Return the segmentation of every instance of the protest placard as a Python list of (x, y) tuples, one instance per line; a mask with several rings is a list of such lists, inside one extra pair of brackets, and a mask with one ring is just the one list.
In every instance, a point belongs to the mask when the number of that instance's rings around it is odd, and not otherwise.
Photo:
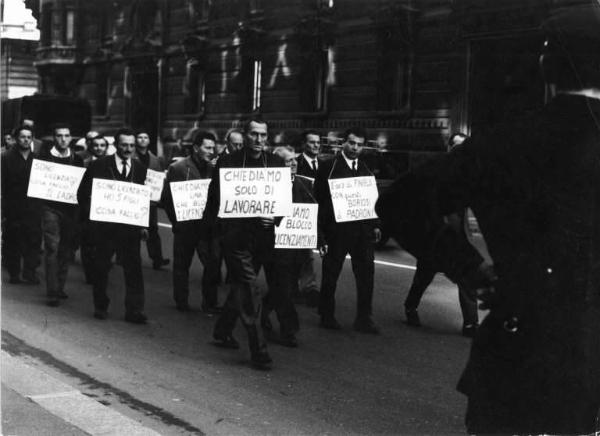
[(147, 174), (145, 182), (145, 185), (151, 187), (151, 200), (156, 202), (160, 201), (162, 191), (164, 182), (166, 175), (164, 172), (147, 169)]
[(220, 198), (219, 217), (226, 218), (244, 218), (266, 216), (286, 216), (292, 213), (292, 189), (290, 167), (277, 167), (275, 168), (221, 168), (219, 173), (220, 181)]
[(275, 248), (292, 249), (310, 249), (317, 248), (317, 223), (318, 205), (310, 203), (293, 203), (293, 211), (291, 215), (283, 218), (279, 226), (275, 226)]
[(170, 182), (170, 187), (177, 221), (180, 222), (192, 220), (197, 220), (201, 219), (206, 205), (208, 189), (210, 183), (210, 179), (204, 179), (200, 180), (195, 180), (175, 182)]
[(151, 191), (150, 187), (143, 185), (121, 181), (100, 179), (94, 178), (92, 186), (92, 192), (90, 212), (90, 220), (96, 221), (116, 223), (147, 227), (149, 223), (149, 210)]
[(28, 187), (27, 196), (41, 199), (73, 204), (77, 204), (77, 190), (85, 172), (85, 168), (34, 159), (32, 165)]
[(328, 179), (336, 222), (343, 222), (354, 221), (377, 218), (374, 208), (378, 195), (375, 177), (371, 176), (366, 176), (362, 177), (357, 177), (333, 179)]

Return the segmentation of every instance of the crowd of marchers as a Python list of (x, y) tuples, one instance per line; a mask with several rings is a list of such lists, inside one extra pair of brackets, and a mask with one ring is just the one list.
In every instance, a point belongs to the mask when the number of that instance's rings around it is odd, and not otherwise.
[[(203, 266), (201, 286), (203, 312), (219, 315), (213, 333), (214, 345), (235, 349), (240, 346), (232, 334), (238, 317), (247, 331), (252, 363), (261, 369), (271, 365), (265, 338), (288, 347), (297, 347), (299, 326), (296, 303), (318, 308), (321, 328), (333, 330), (342, 329), (334, 314), (336, 285), (348, 253), (356, 281), (356, 315), (352, 328), (361, 333), (378, 334), (379, 330), (372, 317), (374, 277), (374, 247), (381, 237), (379, 220), (371, 219), (336, 222), (328, 179), (374, 176), (360, 155), (368, 136), (362, 128), (347, 129), (338, 153), (325, 155), (321, 153), (320, 137), (317, 131), (308, 130), (302, 133), (299, 153), (291, 146), (268, 147), (268, 123), (259, 118), (247, 120), (242, 130), (230, 130), (225, 137), (225, 147), (220, 147), (214, 133), (198, 130), (187, 147), (167, 165), (150, 150), (150, 134), (122, 127), (111, 139), (90, 131), (85, 138), (86, 150), (75, 151), (69, 125), (54, 125), (53, 143), (41, 146), (30, 122), (14, 130), (15, 142), (2, 153), (2, 175), (3, 263), (12, 284), (40, 284), (36, 269), (44, 261), (47, 306), (57, 307), (68, 297), (65, 287), (69, 267), (78, 249), (86, 283), (92, 287), (93, 316), (101, 321), (109, 318), (108, 276), (114, 262), (123, 268), (125, 284), (125, 320), (132, 323), (147, 323), (144, 309), (144, 285), (140, 249), (144, 240), (154, 269), (159, 270), (171, 262), (164, 255), (158, 228), (157, 208), (162, 207), (171, 222), (174, 239), (172, 273), (173, 299), (178, 311), (189, 311), (189, 269), (196, 253)], [(320, 286), (313, 268), (317, 250), (307, 248), (289, 249), (275, 248), (275, 228), (283, 218), (278, 216), (226, 219), (218, 217), (220, 199), (219, 172), (221, 168), (259, 168), (264, 167), (290, 167), (293, 203), (318, 203), (318, 251), (323, 260)], [(144, 185), (148, 169), (166, 173), (160, 202), (151, 202), (148, 227), (89, 219), (93, 179), (105, 179)], [(86, 168), (77, 192), (77, 204), (39, 199), (27, 196), (33, 159)], [(201, 218), (177, 221), (170, 183), (210, 179), (205, 210)], [(417, 307), (423, 293), (438, 269), (424, 258), (419, 260), (417, 273), (405, 304), (407, 324), (419, 327)], [(467, 292), (460, 291), (465, 320), (464, 335), (471, 336), (477, 326), (477, 306)], [(228, 293), (224, 301), (219, 302), (219, 287), (225, 280)], [(266, 278), (266, 289), (256, 282), (262, 267)], [(278, 331), (274, 330), (271, 316), (273, 311), (279, 325)], [(457, 214), (460, 223), (465, 214)], [(452, 138), (461, 141), (461, 134)]]

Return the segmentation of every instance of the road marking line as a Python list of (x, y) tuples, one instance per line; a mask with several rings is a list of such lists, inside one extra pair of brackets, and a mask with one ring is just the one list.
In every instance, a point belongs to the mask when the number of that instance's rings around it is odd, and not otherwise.
[(2, 381), (6, 386), (24, 397), (29, 398), (44, 409), (63, 420), (77, 427), (86, 433), (95, 436), (125, 435), (130, 436), (160, 436), (157, 432), (83, 394), (78, 390), (73, 390), (71, 386), (28, 364), (4, 351), (0, 351), (0, 356), (2, 363)]
[[(379, 260), (376, 259), (374, 262), (376, 264), (393, 267), (402, 269), (415, 270), (416, 270), (416, 266), (413, 265), (403, 264), (391, 262)], [(161, 223), (159, 221), (158, 226), (166, 228), (172, 228), (171, 224)], [(318, 250), (313, 250), (313, 252), (319, 254)], [(351, 258), (348, 254), (345, 259), (349, 259)]]

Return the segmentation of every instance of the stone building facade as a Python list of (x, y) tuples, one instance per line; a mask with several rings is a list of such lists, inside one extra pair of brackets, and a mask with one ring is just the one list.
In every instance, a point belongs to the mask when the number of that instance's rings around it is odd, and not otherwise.
[(314, 127), (333, 142), (347, 126), (358, 124), (369, 129), (371, 146), (400, 152), (405, 164), (420, 153), (445, 150), (445, 142), (451, 131), (475, 132), (516, 112), (541, 106), (543, 91), (536, 63), (542, 40), (540, 24), (553, 9), (578, 3), (572, 0), (93, 0), (27, 0), (28, 6), (35, 10), (42, 35), (36, 61), (42, 92), (73, 95), (89, 99), (94, 110), (93, 127), (109, 133), (122, 124), (148, 129), (158, 138), (184, 138), (194, 127), (214, 129), (220, 136), (248, 115), (259, 112), (270, 124), (273, 142), (293, 143), (301, 130)]

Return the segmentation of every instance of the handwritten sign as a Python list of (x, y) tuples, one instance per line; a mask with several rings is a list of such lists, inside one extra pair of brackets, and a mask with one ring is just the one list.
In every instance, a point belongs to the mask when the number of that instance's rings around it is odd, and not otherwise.
[(317, 248), (317, 223), (318, 205), (309, 203), (294, 203), (292, 214), (283, 218), (279, 226), (275, 226), (275, 248), (292, 249), (310, 249)]
[(28, 187), (27, 196), (41, 199), (73, 204), (77, 204), (77, 190), (85, 172), (85, 168), (34, 159), (32, 163), (32, 167)]
[(177, 222), (203, 219), (202, 216), (206, 205), (208, 189), (210, 183), (210, 179), (203, 179), (201, 180), (195, 180), (175, 182), (170, 182), (170, 186)]
[(286, 216), (292, 214), (292, 189), (290, 168), (286, 167), (276, 168), (221, 168), (219, 173), (220, 181), (220, 200), (219, 217), (226, 218), (244, 218), (266, 216)]
[(333, 179), (328, 179), (336, 222), (344, 222), (371, 219), (377, 218), (374, 208), (378, 195), (375, 177), (371, 176), (358, 177)]
[(160, 201), (162, 191), (164, 182), (166, 175), (164, 172), (147, 169), (147, 174), (145, 182), (145, 185), (151, 187), (151, 200), (156, 202)]
[(147, 227), (149, 222), (149, 208), (150, 204), (151, 188), (147, 186), (138, 184), (114, 180), (94, 179), (92, 186), (92, 192), (90, 214), (90, 220), (96, 221), (116, 223)]

